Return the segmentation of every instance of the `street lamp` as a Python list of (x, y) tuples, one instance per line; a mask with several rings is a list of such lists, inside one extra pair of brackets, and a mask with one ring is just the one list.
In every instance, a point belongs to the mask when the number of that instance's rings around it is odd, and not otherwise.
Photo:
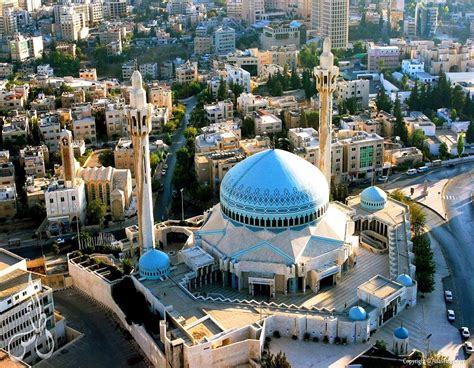
[(181, 195), (181, 204), (182, 214), (181, 218), (183, 222), (184, 220), (184, 205), (183, 194), (184, 188), (182, 188), (180, 189)]

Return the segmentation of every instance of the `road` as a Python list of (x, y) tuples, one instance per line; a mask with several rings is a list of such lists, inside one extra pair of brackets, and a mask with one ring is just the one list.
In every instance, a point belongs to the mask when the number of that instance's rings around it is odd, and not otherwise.
[(432, 227), (432, 236), (441, 244), (443, 251), (445, 257), (451, 273), (456, 310), (461, 311), (460, 323), (474, 330), (474, 269), (473, 265), (474, 255), (474, 209), (471, 200), (471, 193), (474, 193), (474, 170), (472, 169), (453, 178), (446, 186), (444, 200), (448, 221), (438, 226)]
[(432, 236), (440, 245), (450, 271), (455, 302), (453, 306), (457, 314), (457, 324), (466, 326), (474, 331), (474, 272), (474, 268), (471, 263), (474, 258), (474, 209), (471, 203), (471, 192), (474, 192), (474, 162), (460, 164), (451, 169), (438, 169), (423, 175), (418, 175), (411, 177), (401, 176), (383, 186), (385, 190), (403, 188), (422, 183), (426, 180), (433, 182), (444, 179), (450, 179), (440, 199), (444, 202), (444, 206), (449, 220), (445, 222), (433, 213), (428, 215), (426, 224), (430, 227)]
[(194, 96), (185, 100), (186, 104), (186, 112), (183, 121), (173, 136), (168, 158), (166, 162), (168, 166), (167, 173), (162, 180), (164, 188), (163, 192), (159, 193), (156, 197), (154, 208), (154, 216), (155, 222), (159, 222), (165, 219), (168, 219), (169, 210), (171, 205), (173, 188), (172, 183), (172, 179), (176, 163), (176, 152), (185, 145), (186, 141), (183, 134), (187, 126), (188, 120), (191, 112), (197, 104), (197, 98)]

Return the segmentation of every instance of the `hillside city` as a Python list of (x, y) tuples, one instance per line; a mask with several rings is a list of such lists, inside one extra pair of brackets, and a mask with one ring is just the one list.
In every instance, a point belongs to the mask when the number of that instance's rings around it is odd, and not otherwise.
[(472, 367), (474, 316), (474, 129), (474, 5), (469, 1), (435, 0), (0, 0), (0, 367), (272, 367)]

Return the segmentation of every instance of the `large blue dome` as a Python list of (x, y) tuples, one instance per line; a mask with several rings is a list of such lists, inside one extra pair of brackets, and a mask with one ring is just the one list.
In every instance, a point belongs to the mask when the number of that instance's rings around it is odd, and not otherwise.
[(170, 271), (170, 262), (169, 258), (167, 254), (154, 248), (147, 251), (140, 257), (139, 262), (139, 273), (141, 277), (151, 280), (155, 280), (159, 279), (168, 275)]
[(413, 281), (411, 277), (409, 275), (405, 274), (402, 274), (398, 276), (396, 280), (397, 282), (406, 287), (410, 287), (413, 286)]
[(329, 188), (326, 179), (319, 169), (305, 160), (289, 152), (276, 149), (271, 149), (253, 155), (234, 166), (225, 176), (221, 185), (220, 194), (221, 210), (229, 217), (236, 221), (247, 225), (263, 227), (283, 227), (303, 225), (319, 218), (326, 212), (329, 204)]
[(399, 339), (403, 339), (403, 340), (408, 338), (409, 337), (409, 333), (407, 329), (401, 326), (397, 328), (396, 328), (393, 333), (395, 337), (396, 337)]
[(370, 186), (362, 191), (361, 196), (361, 203), (362, 207), (368, 210), (378, 210), (384, 208), (387, 201), (387, 194), (381, 189), (375, 186)]

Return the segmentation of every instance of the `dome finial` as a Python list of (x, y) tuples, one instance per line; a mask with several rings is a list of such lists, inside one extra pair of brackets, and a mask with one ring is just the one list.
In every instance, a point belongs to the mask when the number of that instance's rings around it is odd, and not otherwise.
[(320, 57), (320, 67), (323, 69), (329, 69), (334, 66), (334, 56), (331, 51), (331, 41), (329, 37), (328, 37), (324, 39), (323, 46), (323, 51)]

